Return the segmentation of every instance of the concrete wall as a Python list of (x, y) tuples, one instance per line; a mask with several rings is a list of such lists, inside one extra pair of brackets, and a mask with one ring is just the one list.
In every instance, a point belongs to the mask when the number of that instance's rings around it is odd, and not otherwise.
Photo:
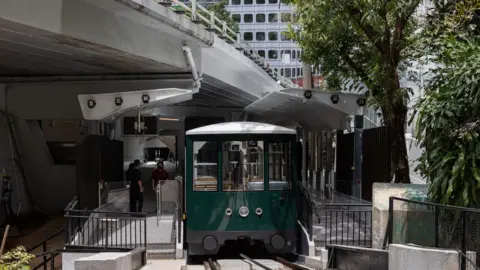
[(458, 252), (453, 250), (439, 249), (434, 249), (412, 246), (396, 244), (389, 245), (388, 266), (388, 270), (456, 270), (460, 269)]
[(87, 253), (73, 252), (71, 253), (66, 252), (62, 253), (62, 270), (74, 270), (75, 268), (75, 262), (78, 258), (79, 259), (91, 256), (97, 254), (95, 253)]
[[(21, 159), (24, 167), (26, 183), (36, 205), (47, 210), (52, 213), (57, 212), (61, 212), (75, 194), (76, 186), (76, 167), (73, 165), (55, 165), (37, 120), (25, 120), (14, 118), (14, 127)], [(13, 161), (12, 156), (13, 145), (5, 117), (1, 115), (0, 120), (0, 169), (4, 169), (13, 179), (13, 205), (16, 210), (21, 204), (21, 212), (27, 212), (29, 208), (25, 185), (20, 171)], [(40, 190), (43, 192), (35, 192)]]

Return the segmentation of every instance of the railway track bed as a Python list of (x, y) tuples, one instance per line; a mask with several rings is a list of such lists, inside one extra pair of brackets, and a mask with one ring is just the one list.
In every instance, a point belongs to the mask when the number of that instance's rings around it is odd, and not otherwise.
[(289, 261), (279, 257), (268, 259), (253, 259), (241, 253), (239, 259), (222, 259), (214, 260), (216, 259), (209, 258), (203, 261), (203, 265), (187, 265), (181, 269), (184, 270), (198, 270), (202, 269), (209, 270), (312, 270), (314, 269), (294, 262)]

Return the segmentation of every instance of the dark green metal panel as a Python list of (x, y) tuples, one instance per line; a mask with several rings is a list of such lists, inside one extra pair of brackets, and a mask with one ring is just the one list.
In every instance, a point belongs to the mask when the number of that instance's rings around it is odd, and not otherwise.
[[(208, 231), (258, 231), (295, 229), (297, 216), (296, 207), (297, 181), (297, 166), (295, 158), (297, 152), (296, 135), (243, 135), (201, 135), (187, 136), (186, 140), (186, 190), (187, 220), (186, 225), (189, 230)], [(221, 178), (223, 174), (221, 170), (222, 141), (247, 141), (249, 140), (264, 141), (265, 169), (264, 191), (222, 192), (222, 179), (219, 179), (218, 191), (193, 191), (193, 141), (216, 141), (218, 145), (218, 177)], [(291, 190), (273, 191), (268, 191), (268, 151), (267, 142), (280, 142), (291, 141)], [(245, 218), (240, 217), (237, 210), (242, 206), (247, 206), (251, 213)], [(264, 211), (261, 216), (256, 215), (254, 210), (259, 207)], [(231, 208), (234, 213), (230, 216), (224, 215), (227, 208)]]

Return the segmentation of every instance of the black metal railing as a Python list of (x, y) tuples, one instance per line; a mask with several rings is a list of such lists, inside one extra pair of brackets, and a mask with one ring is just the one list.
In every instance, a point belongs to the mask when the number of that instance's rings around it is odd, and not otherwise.
[[(35, 254), (36, 257), (42, 257), (42, 263), (39, 264), (35, 266), (33, 266), (32, 270), (34, 270), (42, 268), (46, 270), (49, 262), (51, 267), (55, 267), (54, 264), (54, 260), (58, 253), (49, 255), (45, 252), (47, 252), (48, 242), (53, 239), (65, 232), (65, 229), (62, 229), (48, 237), (36, 245), (35, 245), (27, 250), (28, 253), (32, 253), (36, 250), (40, 248), (42, 248), (42, 250), (40, 254)], [(55, 268), (50, 268), (53, 269)]]
[(67, 219), (66, 240), (67, 238), (66, 248), (82, 247), (83, 248), (98, 248), (109, 249), (128, 248), (132, 249), (140, 247), (146, 247), (147, 243), (146, 213), (115, 212), (92, 210), (82, 210), (70, 209), (65, 211), (65, 216)]
[(325, 245), (333, 244), (355, 246), (371, 247), (372, 243), (372, 204), (351, 204), (331, 203), (329, 204), (325, 204)]
[(297, 205), (298, 216), (300, 221), (305, 227), (310, 238), (311, 240), (313, 237), (313, 222), (314, 204), (312, 200), (308, 191), (303, 185), (299, 184), (298, 200)]
[(458, 250), (461, 255), (461, 269), (477, 269), (476, 267), (480, 265), (480, 256), (476, 255), (480, 253), (480, 209), (465, 208), (412, 200), (394, 197), (390, 197), (389, 206), (389, 220), (386, 243), (407, 244), (413, 244), (428, 247)]

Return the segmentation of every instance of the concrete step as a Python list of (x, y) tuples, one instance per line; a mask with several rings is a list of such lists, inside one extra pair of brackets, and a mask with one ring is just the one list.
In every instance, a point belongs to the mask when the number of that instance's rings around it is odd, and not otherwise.
[(175, 254), (176, 250), (174, 249), (164, 249), (160, 250), (147, 250), (146, 256), (147, 254), (147, 260), (162, 260), (175, 259)]
[(150, 243), (148, 244), (147, 245), (147, 250), (164, 250), (175, 249), (176, 247), (176, 243)]

